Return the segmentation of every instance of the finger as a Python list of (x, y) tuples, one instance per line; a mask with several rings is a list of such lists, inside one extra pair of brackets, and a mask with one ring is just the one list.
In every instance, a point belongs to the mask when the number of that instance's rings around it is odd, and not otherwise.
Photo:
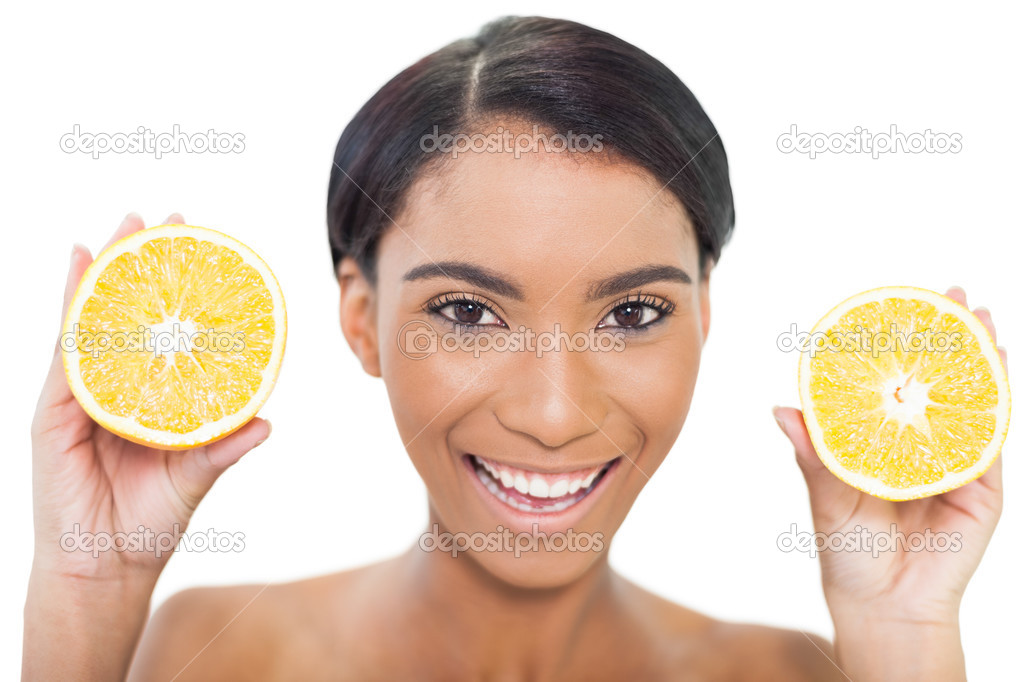
[[(50, 376), (54, 374), (55, 369), (59, 369), (60, 378), (63, 379), (63, 362), (61, 352), (61, 344), (68, 310), (78, 285), (85, 271), (92, 262), (92, 258), (87, 248), (81, 244), (75, 243), (72, 248), (70, 263), (63, 296), (60, 327), (51, 365)], [(66, 387), (66, 380), (61, 382)]]
[(179, 212), (174, 212), (168, 216), (164, 222), (164, 224), (173, 225), (181, 224), (185, 224), (183, 216)]
[(992, 341), (997, 342), (996, 330), (989, 310), (984, 307), (977, 307), (972, 312), (982, 323), (991, 335)]
[[(997, 334), (990, 311), (986, 308), (982, 306), (976, 308), (971, 312), (979, 319), (988, 331), (991, 336), (993, 342), (997, 343)], [(1002, 362), (1003, 367), (1007, 370), (1007, 356), (1005, 348), (996, 346), (996, 349)]]
[(839, 479), (822, 463), (815, 450), (808, 433), (800, 410), (787, 407), (774, 407), (773, 412), (777, 423), (794, 448), (797, 461), (807, 483), (814, 520), (818, 530), (833, 528), (849, 517), (862, 493)]
[(946, 291), (946, 296), (956, 301), (965, 307), (967, 306), (966, 299), (966, 293), (960, 286), (952, 286)]
[(976, 480), (942, 494), (941, 497), (956, 510), (968, 509), (972, 510), (989, 509), (994, 511), (996, 515), (1000, 515), (1003, 508), (1003, 500), (1002, 455), (999, 455), (983, 475)]
[(271, 426), (269, 421), (258, 417), (251, 420), (236, 432), (207, 446), (187, 451), (180, 457), (172, 458), (171, 475), (175, 477), (175, 487), (182, 493), (185, 503), (193, 510), (223, 472), (248, 452), (264, 442), (270, 436)]
[(989, 488), (999, 493), (1003, 490), (1002, 483), (1003, 479), (1002, 470), (1002, 454), (999, 455), (983, 475), (977, 479)]
[(92, 259), (87, 248), (79, 244), (75, 244), (72, 249), (71, 259), (63, 299), (61, 319), (61, 328), (55, 345), (50, 367), (47, 374), (39, 401), (41, 405), (51, 405), (65, 402), (72, 397), (71, 391), (65, 376), (63, 362), (63, 353), (61, 344), (67, 312), (77, 286)]
[(65, 320), (71, 301), (85, 271), (93, 260), (88, 248), (77, 243), (73, 245), (70, 264), (65, 286), (63, 297), (61, 317), (61, 326), (63, 327)]
[(137, 213), (131, 211), (123, 220), (110, 239), (103, 248), (104, 250), (124, 237), (140, 230), (144, 229), (145, 225), (141, 216)]

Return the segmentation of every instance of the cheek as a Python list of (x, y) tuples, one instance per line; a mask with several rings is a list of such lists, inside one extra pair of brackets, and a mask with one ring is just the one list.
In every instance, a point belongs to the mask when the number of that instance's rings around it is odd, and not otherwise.
[(701, 356), (701, 336), (697, 328), (680, 327), (669, 336), (651, 344), (627, 350), (615, 363), (614, 371), (608, 378), (610, 395), (629, 415), (634, 424), (644, 435), (646, 456), (658, 458), (657, 463), (665, 456), (679, 434), (689, 409), (695, 388)]
[[(482, 362), (468, 354), (438, 350), (435, 343), (423, 345), (396, 330), (390, 341), (385, 338), (381, 348), (381, 370), (399, 433), (414, 459), (427, 448), (437, 447), (439, 438), (442, 444), (446, 435), (485, 385), (487, 377)], [(427, 323), (413, 325), (418, 335), (431, 328)], [(441, 328), (433, 328), (435, 336), (446, 332)]]
[(653, 406), (652, 414), (658, 421), (660, 429), (653, 433), (668, 442), (662, 449), (666, 451), (678, 436), (689, 410), (696, 383), (700, 360), (700, 347), (696, 345), (688, 345), (678, 354), (660, 364), (661, 370), (657, 375), (657, 380), (651, 382), (650, 402)]

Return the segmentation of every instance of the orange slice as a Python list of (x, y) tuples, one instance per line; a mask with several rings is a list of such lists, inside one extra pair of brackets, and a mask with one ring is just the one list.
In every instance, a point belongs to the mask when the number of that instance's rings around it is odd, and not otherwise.
[(1007, 431), (1010, 409), (1008, 378), (991, 336), (978, 318), (958, 302), (934, 292), (916, 287), (884, 287), (860, 293), (842, 302), (820, 320), (811, 333), (800, 359), (799, 386), (805, 424), (820, 459), (840, 479), (860, 490), (887, 500), (907, 500), (938, 494), (963, 485), (982, 475), (997, 458)]
[(286, 313), (282, 291), (266, 263), (244, 244), (218, 231), (188, 225), (162, 225), (134, 233), (106, 248), (86, 270), (70, 304), (61, 339), (65, 371), (73, 394), (88, 414), (103, 427), (131, 441), (163, 449), (184, 449), (203, 445), (226, 436), (248, 422), (264, 404), (274, 386), (283, 357), (286, 335)]

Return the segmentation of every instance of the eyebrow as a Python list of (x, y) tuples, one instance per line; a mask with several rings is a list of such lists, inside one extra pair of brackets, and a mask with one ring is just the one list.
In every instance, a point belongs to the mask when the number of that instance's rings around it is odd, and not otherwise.
[[(435, 278), (450, 278), (464, 281), (498, 295), (521, 301), (525, 298), (521, 285), (486, 268), (462, 261), (445, 261), (422, 264), (411, 269), (403, 275), (403, 281), (412, 281)], [(595, 301), (654, 282), (663, 281), (672, 281), (690, 285), (692, 280), (685, 271), (675, 266), (667, 265), (649, 265), (640, 267), (591, 283), (587, 295), (587, 301)]]

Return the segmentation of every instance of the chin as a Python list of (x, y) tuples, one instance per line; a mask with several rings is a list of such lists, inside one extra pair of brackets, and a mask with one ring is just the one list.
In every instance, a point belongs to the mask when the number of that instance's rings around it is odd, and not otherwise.
[(509, 588), (531, 590), (547, 590), (565, 587), (579, 580), (597, 565), (606, 562), (608, 545), (605, 540), (600, 550), (576, 551), (547, 551), (543, 550), (522, 552), (517, 558), (513, 552), (470, 551), (458, 555), (456, 560), (470, 562), (501, 585)]

